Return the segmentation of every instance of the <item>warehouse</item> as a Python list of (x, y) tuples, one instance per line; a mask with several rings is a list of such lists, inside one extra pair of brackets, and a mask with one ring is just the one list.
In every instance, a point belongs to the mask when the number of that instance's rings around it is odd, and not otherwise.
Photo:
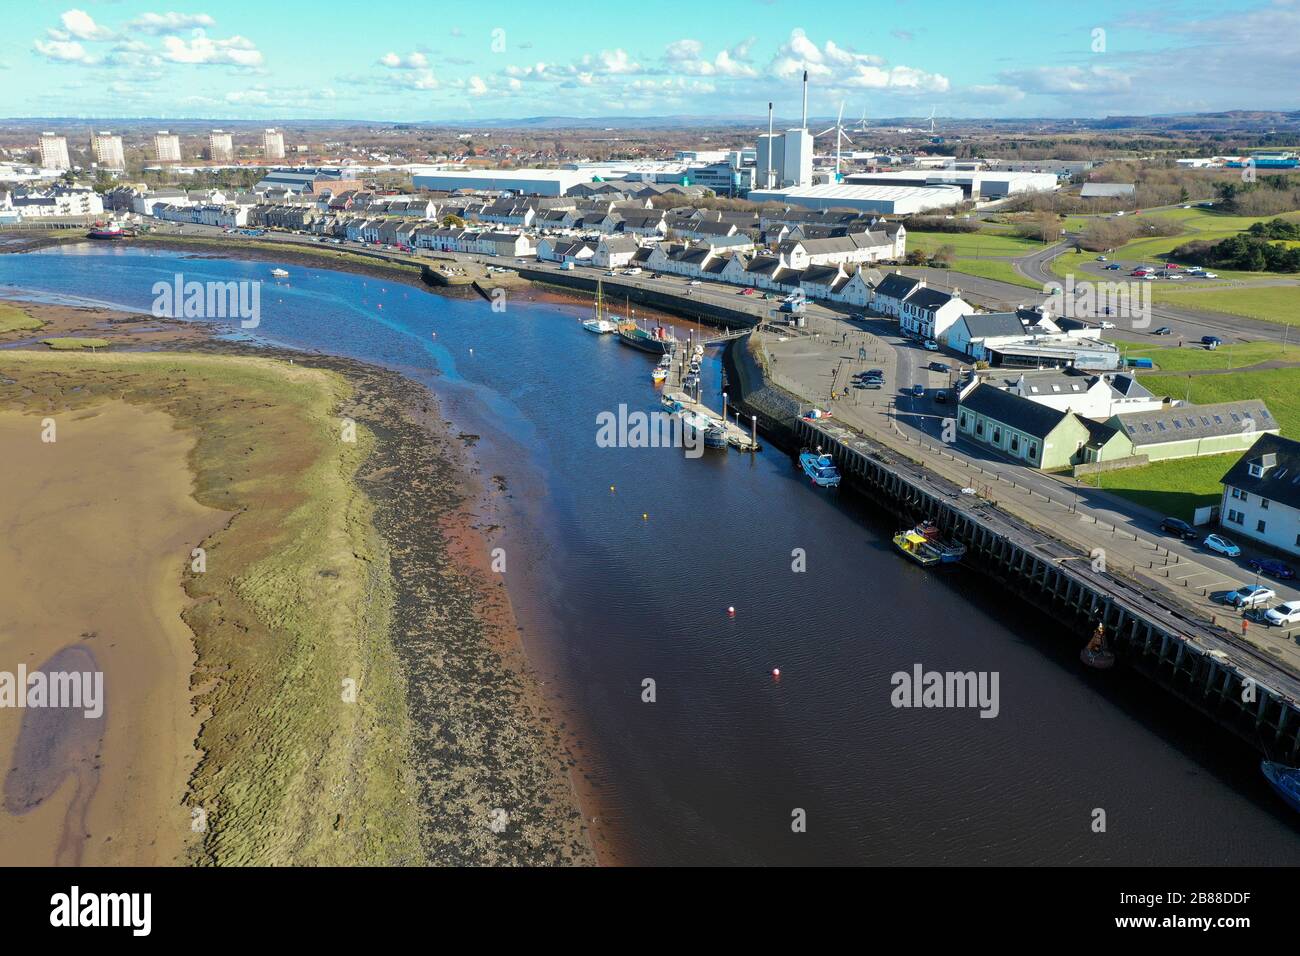
[(847, 209), (867, 213), (906, 215), (957, 205), (963, 201), (963, 191), (957, 186), (932, 187), (825, 184), (820, 185), (768, 190), (752, 190), (747, 198), (754, 203), (777, 202), (812, 209)]
[(955, 186), (961, 188), (964, 198), (975, 200), (995, 200), (1022, 193), (1055, 190), (1059, 184), (1055, 174), (1018, 171), (930, 170), (918, 170), (852, 174), (846, 177), (846, 182), (859, 185), (928, 187)]
[(522, 195), (563, 196), (576, 185), (591, 181), (591, 174), (580, 170), (534, 169), (500, 170), (487, 170), (466, 171), (433, 171), (413, 176), (413, 184), (416, 189), (451, 192), (462, 190), (493, 192), (510, 192)]

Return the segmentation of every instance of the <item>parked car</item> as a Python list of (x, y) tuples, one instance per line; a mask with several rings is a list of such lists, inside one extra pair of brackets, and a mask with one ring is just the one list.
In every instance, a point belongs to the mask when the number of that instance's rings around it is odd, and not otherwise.
[(1275, 559), (1263, 559), (1251, 558), (1247, 563), (1251, 569), (1279, 580), (1293, 580), (1296, 576), (1295, 570), (1283, 562)]
[(1223, 344), (1223, 341), (1219, 337), (1211, 335), (1206, 335), (1201, 338), (1201, 344), (1212, 350)]
[(1300, 623), (1300, 600), (1293, 600), (1281, 604), (1264, 612), (1264, 619), (1270, 626), (1283, 626)]
[(1122, 266), (1116, 263), (1112, 263), (1105, 266), (1105, 270), (1110, 271), (1116, 271), (1121, 270)]
[(1236, 557), (1241, 555), (1241, 548), (1223, 536), (1216, 534), (1211, 534), (1206, 536), (1203, 543), (1207, 550), (1222, 554), (1231, 557)]
[(694, 287), (701, 285), (701, 280), (692, 280), (687, 284)]
[(1099, 322), (1099, 327), (1103, 330), (1112, 330), (1116, 328), (1116, 324), (1113, 322), (1105, 320)]
[(1104, 262), (1108, 261), (1108, 257), (1103, 255), (1101, 256), (1097, 256), (1095, 261)]
[(928, 351), (939, 351), (939, 347), (936, 341), (927, 339), (923, 343), (923, 348)]
[(950, 371), (950, 366), (945, 363), (937, 361), (933, 361), (929, 363), (928, 368), (933, 371), (946, 373)]
[(1187, 541), (1196, 540), (1199, 536), (1196, 530), (1186, 521), (1172, 517), (1164, 517), (1159, 527), (1161, 531), (1173, 534)]
[(922, 398), (925, 394), (925, 389), (924, 385), (917, 383), (912, 386), (911, 393), (913, 397)]
[(948, 399), (947, 390), (938, 390), (935, 395), (935, 401), (938, 403), (947, 403)]
[(1267, 603), (1276, 597), (1276, 593), (1269, 588), (1259, 585), (1245, 585), (1227, 594), (1224, 599), (1227, 604), (1239, 608), (1252, 608)]
[(1172, 329), (1167, 326), (1161, 326), (1154, 330), (1152, 334), (1162, 336), (1172, 335)]
[(1208, 271), (1206, 271), (1198, 274), (1200, 278), (1209, 279), (1217, 279), (1219, 275)]

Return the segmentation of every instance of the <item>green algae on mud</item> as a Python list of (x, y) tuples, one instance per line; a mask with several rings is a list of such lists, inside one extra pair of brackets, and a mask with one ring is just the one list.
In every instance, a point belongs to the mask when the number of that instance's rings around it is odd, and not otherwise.
[(186, 574), (186, 589), (196, 602), (184, 617), (194, 632), (198, 660), (191, 684), (203, 725), (197, 744), (203, 754), (186, 800), (206, 826), (192, 853), (197, 864), (542, 864), (595, 862), (566, 774), (562, 736), (540, 696), (511, 628), (485, 610), (495, 600), (471, 566), (477, 546), (463, 540), (464, 481), (428, 391), (392, 372), (347, 360), (211, 342), (197, 351), (111, 354), (0, 352), (0, 405), (37, 413), (118, 399), (159, 407), (196, 436), (192, 462), (196, 501), (235, 514), (226, 527), (202, 543), (206, 568)]

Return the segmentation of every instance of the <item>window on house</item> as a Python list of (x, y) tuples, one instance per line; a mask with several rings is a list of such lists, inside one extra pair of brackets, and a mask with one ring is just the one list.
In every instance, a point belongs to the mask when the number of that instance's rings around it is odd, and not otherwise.
[(1010, 447), (1013, 452), (1018, 451), (1019, 443), (1018, 436), (1012, 435)]
[(1232, 487), (1230, 490), (1231, 497), (1237, 500), (1240, 496), (1240, 492), (1238, 488)]
[(983, 436), (984, 429), (983, 428), (983, 422), (978, 420), (975, 427), (976, 435)]
[(1175, 429), (1182, 429), (1182, 423), (1177, 420), (1173, 420), (1172, 424), (1174, 425)]
[(1240, 500), (1244, 503), (1248, 501), (1248, 493), (1242, 491), (1240, 495)]
[(965, 412), (962, 412), (959, 417), (959, 423), (962, 428), (965, 428), (967, 424), (967, 417)]
[(1265, 533), (1266, 526), (1266, 522), (1262, 519), (1257, 522), (1257, 526), (1256, 531), (1261, 534)]
[(1000, 428), (995, 428), (993, 435), (993, 443), (1001, 443), (1001, 432)]
[(1031, 442), (1029, 449), (1029, 458), (1032, 460), (1036, 460), (1038, 456), (1038, 447), (1036, 442)]
[(1267, 510), (1269, 507), (1269, 499), (1261, 499), (1260, 504), (1260, 508), (1263, 510)]

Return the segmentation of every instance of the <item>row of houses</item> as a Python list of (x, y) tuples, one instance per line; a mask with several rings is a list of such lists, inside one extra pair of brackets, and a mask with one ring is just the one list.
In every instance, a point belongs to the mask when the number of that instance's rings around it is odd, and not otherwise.
[(0, 212), (8, 213), (7, 217), (19, 221), (28, 218), (45, 218), (100, 215), (105, 209), (99, 194), (87, 186), (61, 184), (45, 188), (18, 187), (10, 192), (0, 192)]

